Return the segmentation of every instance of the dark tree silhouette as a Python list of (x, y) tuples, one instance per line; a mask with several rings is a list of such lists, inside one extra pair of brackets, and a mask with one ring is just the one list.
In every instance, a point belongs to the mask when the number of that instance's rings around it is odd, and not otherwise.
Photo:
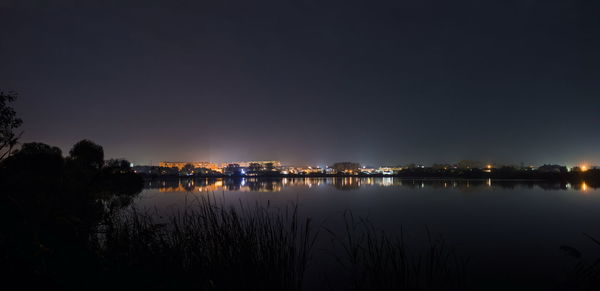
[(122, 173), (131, 171), (131, 164), (128, 160), (122, 159), (111, 159), (105, 162), (105, 168), (110, 171), (115, 173), (120, 172)]
[(181, 168), (181, 173), (184, 175), (190, 175), (194, 174), (194, 172), (195, 168), (193, 164), (187, 163), (187, 165), (186, 163), (182, 169)]
[(268, 172), (272, 172), (275, 171), (275, 167), (273, 163), (266, 163), (264, 166), (264, 170)]
[(261, 164), (257, 163), (250, 163), (248, 167), (248, 171), (253, 173), (260, 172), (263, 168)]
[(225, 175), (232, 176), (240, 176), (242, 172), (242, 170), (239, 164), (228, 164), (224, 171)]
[(9, 105), (16, 100), (17, 94), (12, 92), (7, 93), (0, 91), (0, 161), (11, 155), (14, 148), (17, 144), (21, 133), (16, 133), (15, 130), (21, 126), (22, 120), (16, 116), (16, 111)]
[(104, 162), (104, 153), (103, 148), (99, 145), (89, 140), (85, 139), (75, 144), (69, 153), (71, 159), (77, 163), (82, 166), (87, 167), (94, 169), (99, 169), (103, 166)]
[(9, 275), (18, 281), (40, 286), (48, 286), (48, 277), (54, 284), (81, 284), (89, 279), (90, 271), (99, 261), (96, 255), (98, 248), (98, 236), (102, 222), (115, 211), (130, 204), (137, 193), (141, 191), (143, 184), (142, 178), (130, 169), (128, 162), (121, 160), (112, 161), (102, 168), (103, 148), (85, 139), (72, 148), (70, 157), (65, 159), (59, 148), (40, 143), (26, 143), (13, 154), (0, 162), (0, 184), (3, 188), (0, 192), (0, 269), (13, 268)]
[(360, 167), (361, 166), (357, 163), (349, 162), (338, 162), (333, 165), (332, 168), (336, 170), (337, 173), (356, 173)]

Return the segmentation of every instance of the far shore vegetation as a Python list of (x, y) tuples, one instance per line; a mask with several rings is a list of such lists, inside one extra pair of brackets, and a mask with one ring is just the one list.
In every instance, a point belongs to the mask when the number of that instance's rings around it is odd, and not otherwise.
[(600, 187), (600, 168), (585, 169), (577, 166), (569, 169), (565, 166), (548, 164), (538, 167), (518, 167), (514, 166), (484, 167), (480, 168), (457, 165), (447, 165), (419, 166), (409, 165), (389, 173), (365, 173), (354, 163), (338, 163), (331, 166), (334, 170), (338, 164), (355, 164), (353, 170), (342, 170), (331, 173), (323, 172), (297, 173), (287, 173), (276, 168), (265, 169), (259, 165), (255, 166), (257, 170), (245, 170), (237, 165), (227, 167), (221, 172), (203, 168), (194, 168), (192, 164), (187, 164), (184, 168), (152, 166), (134, 166), (133, 171), (139, 174), (147, 180), (163, 180), (177, 178), (252, 178), (260, 177), (269, 178), (316, 178), (339, 177), (343, 178), (352, 177), (392, 177), (404, 179), (462, 179), (481, 180), (485, 179), (539, 181), (579, 184), (585, 182), (588, 187), (595, 188)]
[(531, 166), (483, 163), (478, 161), (463, 160), (453, 164), (435, 164), (428, 166), (414, 164), (390, 166), (372, 167), (363, 166), (355, 162), (337, 162), (329, 166), (284, 166), (278, 161), (259, 161), (222, 164), (218, 167), (216, 163), (206, 162), (161, 162), (159, 166), (149, 165), (139, 165), (133, 166), (133, 171), (148, 179), (164, 179), (184, 177), (193, 178), (240, 178), (244, 177), (293, 178), (311, 177), (315, 178), (332, 177), (393, 177), (410, 179), (483, 179), (522, 180), (532, 180), (562, 182), (574, 184), (584, 182), (588, 183), (593, 187), (600, 186), (600, 167), (585, 165), (581, 165), (570, 168), (564, 165), (546, 164), (539, 166)]

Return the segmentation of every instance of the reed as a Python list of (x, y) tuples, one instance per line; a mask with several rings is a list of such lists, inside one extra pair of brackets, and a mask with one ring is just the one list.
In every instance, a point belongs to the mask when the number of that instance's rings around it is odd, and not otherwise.
[[(102, 259), (107, 282), (119, 282), (119, 288), (157, 290), (171, 289), (222, 290), (303, 290), (306, 271), (319, 231), (313, 227), (310, 219), (299, 219), (297, 204), (277, 209), (268, 204), (225, 206), (209, 196), (202, 196), (173, 215), (162, 217), (156, 213), (145, 213), (132, 209), (128, 212), (115, 214), (108, 217), (101, 229), (97, 252)], [(378, 230), (366, 219), (356, 218), (349, 212), (344, 214), (345, 232), (339, 236), (332, 231), (327, 230), (334, 238), (334, 245), (329, 249), (324, 249), (320, 255), (334, 255), (338, 263), (337, 267), (326, 271), (331, 274), (341, 275), (328, 289), (341, 290), (466, 290), (466, 260), (461, 258), (440, 239), (433, 239), (430, 234), (427, 246), (419, 250), (409, 248), (405, 242), (403, 232), (397, 238)]]
[(343, 281), (348, 283), (340, 289), (363, 290), (467, 290), (467, 266), (468, 260), (457, 255), (455, 251), (447, 246), (442, 238), (434, 239), (427, 229), (428, 241), (427, 245), (421, 248), (410, 248), (405, 240), (402, 228), (398, 236), (392, 236), (378, 229), (367, 219), (354, 217), (351, 212), (344, 213), (345, 235), (339, 238), (335, 233), (330, 232), (343, 253), (337, 256), (337, 261), (346, 272), (348, 279)]
[(103, 228), (100, 250), (104, 257), (108, 268), (125, 275), (120, 279), (140, 288), (138, 278), (143, 281), (144, 287), (152, 289), (189, 288), (207, 290), (301, 290), (304, 275), (316, 237), (311, 225), (311, 219), (299, 219), (297, 206), (291, 206), (280, 209), (273, 208), (269, 205), (263, 207), (257, 204), (251, 207), (243, 205), (226, 207), (217, 204), (213, 198), (206, 196), (200, 198), (177, 213), (161, 222), (159, 216), (145, 214), (133, 209), (128, 213), (113, 216), (108, 219)]
[[(590, 255), (585, 256), (577, 249), (573, 247), (565, 245), (563, 245), (559, 248), (569, 256), (575, 259), (575, 264), (573, 267), (573, 271), (570, 275), (572, 286), (578, 290), (600, 290), (600, 257), (594, 257)], [(600, 241), (587, 233), (582, 234), (591, 241), (596, 246), (600, 247)]]

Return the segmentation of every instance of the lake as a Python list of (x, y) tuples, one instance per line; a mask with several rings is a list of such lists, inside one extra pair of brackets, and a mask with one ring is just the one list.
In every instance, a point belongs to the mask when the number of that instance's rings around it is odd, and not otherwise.
[[(343, 232), (343, 214), (349, 211), (356, 217), (366, 218), (376, 227), (389, 233), (399, 235), (401, 229), (408, 242), (418, 246), (424, 244), (429, 235), (442, 238), (461, 255), (470, 259), (469, 268), (471, 286), (488, 290), (522, 289), (533, 290), (569, 290), (561, 284), (576, 262), (559, 249), (562, 244), (578, 248), (590, 261), (600, 256), (600, 246), (595, 245), (584, 233), (600, 239), (600, 189), (594, 189), (585, 183), (575, 184), (534, 181), (458, 180), (409, 180), (390, 177), (378, 178), (282, 178), (274, 179), (258, 178), (236, 179), (188, 179), (146, 182), (146, 188), (134, 203), (137, 208), (167, 214), (177, 211), (198, 197), (207, 195), (225, 203), (251, 205), (259, 203), (282, 207), (298, 204), (302, 216), (311, 217), (317, 226), (337, 232)], [(309, 282), (329, 264), (328, 256), (315, 247), (311, 265), (314, 271), (307, 274)], [(327, 231), (320, 231), (318, 245), (326, 245), (330, 235)]]

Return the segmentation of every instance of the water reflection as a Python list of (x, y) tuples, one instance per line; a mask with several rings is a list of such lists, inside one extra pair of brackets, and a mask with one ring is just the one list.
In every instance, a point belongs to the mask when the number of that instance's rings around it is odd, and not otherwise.
[(302, 187), (306, 188), (319, 187), (333, 187), (339, 191), (354, 190), (364, 187), (401, 187), (413, 189), (425, 188), (442, 189), (453, 189), (461, 191), (474, 191), (488, 188), (517, 189), (532, 189), (537, 188), (545, 190), (574, 190), (584, 192), (598, 188), (598, 185), (582, 182), (573, 184), (565, 182), (535, 181), (509, 180), (494, 180), (490, 179), (476, 180), (431, 179), (427, 180), (417, 179), (404, 179), (393, 177), (337, 177), (333, 178), (252, 178), (230, 179), (226, 178), (202, 179), (176, 179), (147, 181), (145, 187), (149, 189), (157, 189), (161, 192), (209, 192), (232, 191), (275, 192), (281, 191), (287, 187)]

